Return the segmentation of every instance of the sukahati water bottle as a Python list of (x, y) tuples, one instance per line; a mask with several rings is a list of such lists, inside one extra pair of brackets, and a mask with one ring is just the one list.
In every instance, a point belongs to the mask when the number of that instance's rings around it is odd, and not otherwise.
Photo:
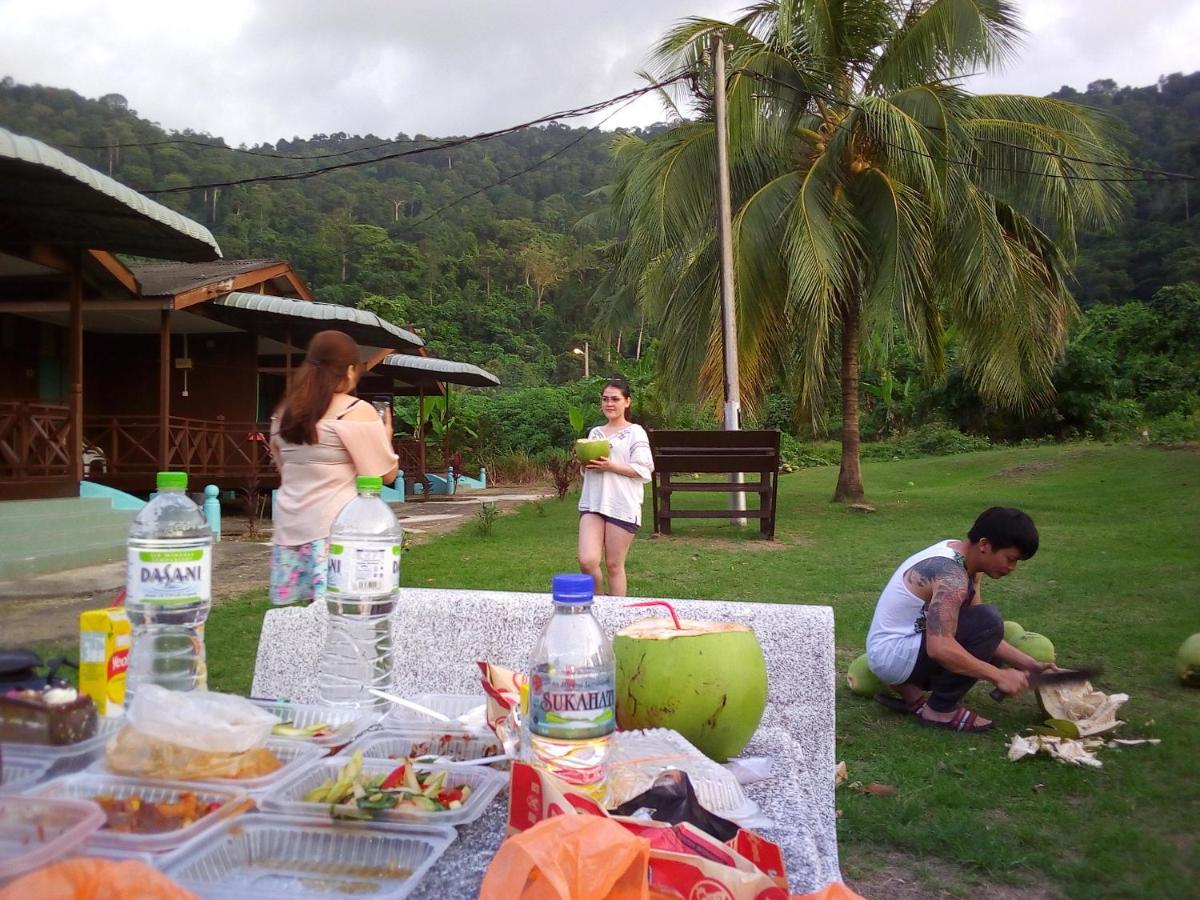
[(328, 625), (326, 641), (319, 663), (318, 691), (325, 703), (356, 707), (383, 707), (388, 703), (369, 692), (373, 688), (390, 691), (392, 675), (392, 616), (398, 600), (402, 531), (390, 507), (381, 498), (382, 478), (359, 476), (356, 481), (358, 496), (344, 506), (333, 522), (330, 538), (326, 598)]
[(607, 766), (615, 725), (615, 663), (610, 641), (592, 614), (594, 580), (587, 574), (558, 574), (552, 578), (553, 611), (533, 651), (529, 672), (527, 729), (529, 741), (528, 761), (603, 803), (607, 793)]
[(156, 480), (158, 492), (134, 518), (128, 535), (125, 608), (132, 627), (132, 641), (126, 677), (126, 704), (130, 703), (141, 685), (152, 683), (177, 692), (207, 688), (204, 625), (211, 608), (212, 530), (199, 507), (186, 494), (188, 475), (181, 472), (159, 472)]

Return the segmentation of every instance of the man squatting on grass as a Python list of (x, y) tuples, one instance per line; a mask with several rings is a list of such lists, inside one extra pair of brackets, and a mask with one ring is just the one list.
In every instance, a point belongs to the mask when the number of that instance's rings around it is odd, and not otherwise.
[(968, 533), (967, 540), (944, 540), (909, 557), (895, 571), (880, 596), (868, 634), (867, 653), (870, 670), (900, 694), (901, 700), (882, 694), (874, 698), (891, 709), (914, 714), (921, 725), (967, 732), (988, 731), (994, 724), (959, 705), (964, 695), (980, 679), (992, 682), (1007, 695), (1017, 694), (1028, 688), (1028, 673), (1055, 668), (1052, 663), (1040, 663), (1003, 640), (1003, 618), (995, 607), (981, 603), (980, 586), (981, 574), (997, 580), (1012, 573), (1020, 560), (1030, 559), (1038, 550), (1039, 536), (1031, 517), (1017, 509), (991, 507), (981, 514)]

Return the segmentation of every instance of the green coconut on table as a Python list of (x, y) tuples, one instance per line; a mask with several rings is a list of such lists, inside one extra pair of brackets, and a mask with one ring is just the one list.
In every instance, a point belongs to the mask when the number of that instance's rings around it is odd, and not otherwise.
[(616, 706), (618, 727), (624, 730), (666, 728), (675, 730), (709, 757), (721, 763), (743, 751), (759, 725), (767, 700), (767, 671), (761, 648), (752, 629), (739, 623), (677, 620), (672, 609), (672, 619), (642, 619), (622, 629), (612, 638), (616, 665)]

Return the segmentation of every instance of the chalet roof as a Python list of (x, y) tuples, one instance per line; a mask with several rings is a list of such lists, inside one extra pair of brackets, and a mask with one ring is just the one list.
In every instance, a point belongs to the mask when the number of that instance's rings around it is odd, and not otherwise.
[(178, 262), (128, 266), (140, 286), (142, 296), (174, 296), (198, 287), (230, 279), (235, 276), (286, 263), (284, 260), (263, 258), (259, 259), (221, 260), (194, 263)]
[(232, 325), (261, 334), (287, 334), (291, 344), (302, 347), (318, 331), (329, 329), (343, 330), (365, 348), (417, 349), (425, 345), (420, 337), (385, 320), (371, 312), (346, 306), (235, 291), (205, 304), (206, 314)]
[(443, 382), (480, 387), (496, 387), (501, 383), (495, 376), (483, 369), (467, 363), (438, 358), (399, 354), (389, 354), (371, 372), (378, 374), (400, 378), (411, 384)]
[(220, 248), (208, 229), (53, 148), (37, 140), (0, 128), (0, 214), (32, 241), (61, 244), (157, 258), (199, 261), (221, 258)]

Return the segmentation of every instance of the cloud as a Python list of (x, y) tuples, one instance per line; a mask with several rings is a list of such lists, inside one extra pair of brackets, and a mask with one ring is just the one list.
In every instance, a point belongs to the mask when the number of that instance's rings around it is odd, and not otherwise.
[[(98, 5), (77, 0), (0, 0), (2, 71), (18, 80), (71, 88), (89, 97), (121, 92), (138, 112), (170, 129), (192, 128), (246, 143), (322, 133), (424, 134), (442, 136), (490, 130), (620, 94), (641, 84), (634, 72), (645, 65), (650, 47), (674, 23), (692, 14), (731, 18), (745, 3), (717, 0), (613, 0), (601, 5), (569, 0), (340, 0), (207, 0), (203, 3), (167, 3), (136, 0)], [(1200, 33), (1200, 5), (1157, 0), (1128, 4), (1119, 0), (1028, 0), (1020, 4), (1031, 32), (1023, 55), (1007, 72), (972, 78), (971, 90), (1046, 93), (1066, 83), (1082, 88), (1090, 81), (1109, 76), (1124, 84), (1149, 84), (1161, 73), (1196, 68), (1197, 53), (1190, 38)], [(646, 123), (662, 118), (660, 107), (649, 97), (610, 120), (609, 125)]]

